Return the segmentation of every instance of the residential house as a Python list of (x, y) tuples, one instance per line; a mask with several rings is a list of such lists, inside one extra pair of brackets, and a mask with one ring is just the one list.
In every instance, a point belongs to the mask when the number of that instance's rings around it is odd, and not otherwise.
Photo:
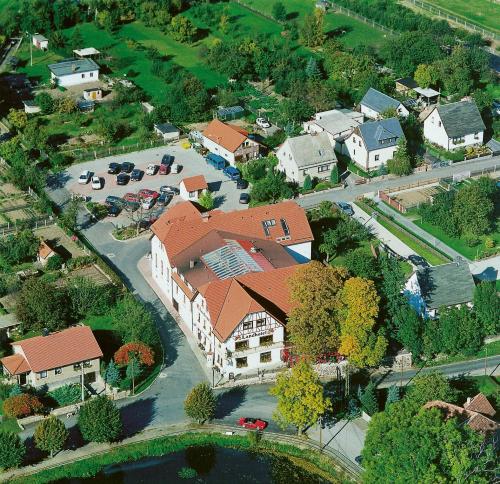
[(46, 241), (42, 240), (39, 247), (37, 255), (37, 260), (42, 266), (46, 265), (49, 259), (57, 254), (51, 246)]
[(200, 196), (208, 190), (208, 185), (204, 176), (202, 175), (199, 175), (187, 178), (186, 178), (181, 181), (179, 186), (180, 190), (180, 195), (182, 199), (189, 201), (198, 201)]
[(211, 152), (221, 156), (234, 166), (236, 162), (244, 162), (258, 157), (259, 153), (259, 144), (248, 137), (248, 132), (240, 127), (224, 123), (218, 119), (214, 119), (202, 133), (202, 145)]
[(380, 119), (383, 113), (392, 109), (396, 112), (398, 116), (407, 117), (409, 113), (408, 109), (399, 101), (373, 88), (369, 88), (360, 103), (360, 112), (370, 119)]
[(54, 64), (49, 64), (48, 67), (51, 73), (51, 81), (59, 86), (66, 87), (87, 83), (98, 81), (99, 77), (99, 66), (96, 62), (89, 58), (81, 58), (79, 59), (67, 59)]
[(314, 132), (309, 134), (288, 138), (280, 147), (277, 152), (278, 164), (277, 169), (285, 173), (288, 180), (303, 185), (306, 176), (310, 176), (311, 179), (329, 179), (332, 170), (336, 165), (337, 159), (329, 137), (326, 132)]
[(447, 264), (419, 269), (410, 276), (405, 285), (404, 291), (410, 303), (418, 313), (425, 317), (436, 318), (441, 307), (450, 307), (465, 305), (472, 306), (473, 297), (475, 286), (473, 278), (468, 265), (465, 261), (458, 261)]
[(445, 149), (450, 150), (483, 143), (484, 132), (486, 128), (482, 119), (479, 111), (474, 101), (462, 101), (454, 103), (436, 106), (429, 110), (424, 120), (424, 136), (428, 141)]
[(0, 359), (3, 369), (3, 374), (11, 381), (24, 385), (28, 384), (36, 388), (45, 386), (50, 389), (70, 383), (80, 383), (83, 376), (84, 383), (93, 383), (101, 380), (100, 373), (100, 360), (103, 354), (89, 326), (75, 326), (61, 331), (41, 336), (37, 336), (11, 343), (14, 354)]
[(222, 212), (218, 210), (203, 213), (199, 206), (190, 202), (178, 204), (163, 214), (152, 226), (151, 254), (152, 274), (160, 295), (172, 305), (186, 327), (196, 338), (209, 366), (214, 367), (225, 375), (268, 369), (282, 366), (281, 353), (285, 346), (285, 334), (286, 316), (290, 310), (286, 281), (295, 270), (299, 262), (306, 262), (310, 259), (313, 236), (304, 210), (291, 200), (273, 205), (250, 208), (244, 211)]
[(401, 93), (399, 94), (409, 95), (411, 91), (412, 91), (419, 86), (415, 80), (413, 78), (409, 77), (403, 77), (405, 78), (400, 78), (395, 80), (395, 86), (396, 92)]
[(322, 132), (326, 132), (334, 149), (339, 153), (344, 154), (344, 140), (352, 131), (356, 127), (363, 123), (364, 119), (364, 115), (358, 112), (347, 109), (336, 109), (328, 111), (316, 113), (313, 119), (304, 123), (303, 128), (307, 133)]
[(180, 131), (177, 127), (172, 124), (168, 123), (162, 123), (158, 124), (154, 124), (154, 130), (156, 134), (163, 138), (164, 141), (178, 140), (180, 136)]
[(83, 92), (83, 96), (84, 100), (90, 100), (94, 101), (98, 100), (102, 100), (102, 89), (100, 88), (91, 88), (89, 89), (84, 89)]
[(439, 400), (430, 401), (423, 406), (427, 409), (437, 408), (443, 413), (446, 419), (454, 417), (464, 421), (468, 427), (475, 431), (485, 435), (490, 435), (498, 433), (500, 426), (495, 420), (496, 411), (484, 394), (480, 393), (472, 398), (469, 397), (463, 407)]
[(393, 158), (396, 151), (399, 140), (405, 137), (398, 119), (396, 118), (390, 118), (376, 121), (367, 122), (355, 128), (345, 141), (345, 153), (361, 168), (367, 172), (374, 170), (387, 163), (387, 161)]
[(40, 34), (34, 34), (32, 37), (32, 44), (37, 48), (43, 50), (47, 50), (48, 48), (48, 44), (49, 40), (44, 36)]

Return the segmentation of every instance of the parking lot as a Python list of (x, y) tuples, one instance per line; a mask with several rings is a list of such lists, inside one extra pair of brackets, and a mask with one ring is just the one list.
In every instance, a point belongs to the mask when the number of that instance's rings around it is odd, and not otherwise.
[[(102, 202), (110, 195), (121, 197), (126, 193), (131, 192), (137, 193), (141, 189), (146, 188), (158, 191), (162, 185), (169, 185), (178, 187), (182, 179), (196, 175), (204, 175), (216, 201), (216, 206), (226, 211), (238, 209), (244, 209), (248, 206), (239, 203), (239, 197), (243, 190), (236, 189), (236, 183), (225, 177), (222, 172), (208, 165), (202, 156), (192, 149), (185, 149), (177, 144), (132, 153), (104, 158), (74, 165), (68, 168), (63, 174), (65, 188), (72, 193), (88, 196), (90, 201)], [(112, 162), (120, 163), (130, 162), (145, 172), (149, 163), (159, 164), (164, 153), (174, 156), (174, 163), (183, 166), (179, 174), (158, 175), (151, 176), (144, 174), (140, 181), (129, 181), (127, 185), (122, 186), (116, 185), (116, 175), (107, 174), (108, 165)], [(88, 170), (102, 179), (104, 187), (100, 190), (92, 190), (90, 182), (84, 185), (78, 183), (78, 177), (84, 170)], [(171, 203), (176, 203), (179, 197), (175, 197)]]

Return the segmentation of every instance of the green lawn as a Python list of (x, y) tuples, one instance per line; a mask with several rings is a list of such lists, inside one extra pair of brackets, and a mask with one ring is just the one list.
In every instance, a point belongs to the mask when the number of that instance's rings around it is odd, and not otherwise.
[(493, 0), (427, 0), (427, 2), (443, 9), (454, 15), (491, 31), (500, 32), (500, 5)]
[(476, 354), (471, 356), (465, 357), (462, 355), (447, 356), (447, 357), (434, 360), (427, 362), (425, 366), (429, 367), (442, 365), (475, 359), (500, 355), (500, 341), (496, 341), (483, 346), (483, 348)]
[(62, 56), (50, 50), (45, 52), (35, 48), (32, 49), (33, 57), (33, 65), (31, 65), (30, 54), (30, 45), (28, 39), (25, 38), (16, 54), (20, 61), (20, 67), (16, 70), (18, 72), (27, 74), (30, 78), (38, 82), (43, 83), (50, 81), (50, 72), (47, 67), (48, 64), (55, 63), (62, 59)]

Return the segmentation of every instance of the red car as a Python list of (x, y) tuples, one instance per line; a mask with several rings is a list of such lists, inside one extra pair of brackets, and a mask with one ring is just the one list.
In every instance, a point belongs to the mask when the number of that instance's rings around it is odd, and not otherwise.
[(139, 196), (136, 194), (131, 192), (127, 192), (122, 198), (124, 198), (122, 199), (128, 202), (133, 202), (138, 203), (139, 201)]
[(238, 425), (248, 429), (254, 429), (263, 430), (267, 427), (268, 423), (264, 421), (259, 419), (251, 418), (243, 418), (243, 417), (238, 420)]
[(159, 193), (153, 190), (147, 189), (141, 189), (138, 193), (138, 197), (141, 199), (152, 198), (156, 200), (160, 195)]

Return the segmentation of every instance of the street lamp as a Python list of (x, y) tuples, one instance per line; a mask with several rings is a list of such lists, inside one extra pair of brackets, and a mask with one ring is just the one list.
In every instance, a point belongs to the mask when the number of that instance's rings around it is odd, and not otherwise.
[(30, 66), (33, 66), (33, 56), (32, 51), (33, 41), (31, 37), (31, 35), (27, 30), (25, 33), (28, 39), (28, 40), (30, 47)]

